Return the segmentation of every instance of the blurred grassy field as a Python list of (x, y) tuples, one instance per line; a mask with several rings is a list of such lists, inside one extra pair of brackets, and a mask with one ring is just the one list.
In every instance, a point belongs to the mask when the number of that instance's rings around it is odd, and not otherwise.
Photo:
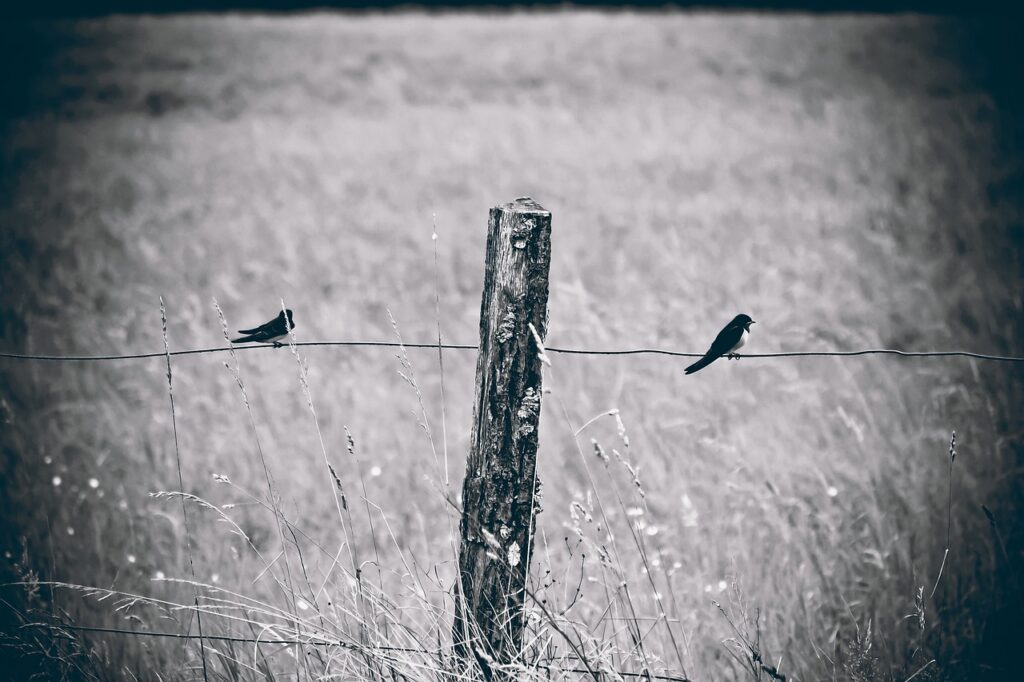
[[(296, 313), (298, 340), (392, 340), (390, 310), (405, 341), (445, 340), (476, 343), (487, 208), (529, 194), (553, 213), (549, 345), (603, 349), (652, 346), (701, 352), (723, 323), (741, 311), (757, 320), (747, 351), (890, 347), (1023, 354), (1018, 103), (990, 51), (990, 28), (935, 18), (554, 12), (528, 15), (204, 16), (111, 19), (5, 29), (11, 91), (3, 126), (1, 349), (48, 354), (161, 350), (159, 295), (166, 300), (172, 349), (223, 345), (214, 296), (234, 329), (274, 316), (282, 298)], [(731, 656), (737, 634), (712, 599), (789, 679), (905, 679), (934, 658), (919, 679), (996, 679), (1021, 625), (1001, 606), (1020, 600), (1021, 369), (961, 359), (830, 358), (723, 361), (689, 378), (668, 358), (556, 357), (545, 381), (538, 471), (544, 487), (533, 583), (572, 620), (630, 655), (607, 659), (621, 668), (640, 669), (623, 622), (638, 617), (651, 667), (685, 671), (694, 680), (740, 679), (751, 674)], [(192, 602), (188, 587), (154, 578), (189, 578), (180, 505), (148, 493), (178, 489), (164, 365), (159, 359), (83, 365), (0, 361), (5, 572)], [(433, 643), (448, 636), (453, 557), (443, 487), (458, 489), (470, 431), (474, 352), (445, 353), (443, 405), (436, 352), (409, 351), (424, 413), (393, 352), (368, 348), (309, 348), (303, 352), (328, 458), (349, 490), (355, 542), (368, 578), (406, 610), (394, 618), (415, 633), (392, 640)], [(194, 507), (192, 540), (198, 581), (285, 607), (253, 548), (272, 558), (282, 550), (273, 516), (244, 495), (266, 499), (266, 484), (243, 399), (221, 354), (175, 358), (174, 387), (185, 489), (220, 507), (253, 541), (242, 544), (211, 511)], [(286, 349), (239, 354), (258, 435), (284, 513), (328, 551), (300, 542), (312, 581), (347, 590), (330, 560), (341, 540), (331, 485), (294, 359)], [(194, 679), (199, 648), (109, 635), (86, 637), (79, 665), (108, 675)], [(72, 590), (8, 599), (44, 612), (64, 609), (85, 624), (177, 631), (189, 618), (142, 606), (122, 612)], [(639, 498), (624, 467), (594, 458), (591, 438), (635, 464), (645, 497)], [(939, 581), (947, 531), (948, 443), (955, 428), (960, 446), (953, 473), (949, 556)], [(580, 555), (602, 545), (619, 547), (614, 563)], [(286, 651), (267, 662), (280, 675), (297, 674)], [(594, 496), (605, 500), (615, 541), (607, 541)], [(208, 630), (252, 634), (210, 618)], [(645, 551), (635, 551), (627, 524), (640, 531)], [(362, 466), (345, 449), (347, 426)], [(979, 507), (992, 510), (996, 534)]]

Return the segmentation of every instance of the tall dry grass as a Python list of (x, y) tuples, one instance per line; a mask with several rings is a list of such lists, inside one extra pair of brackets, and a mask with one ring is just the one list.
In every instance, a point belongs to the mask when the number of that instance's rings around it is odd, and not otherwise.
[[(554, 213), (550, 344), (608, 349), (649, 343), (698, 351), (739, 310), (759, 320), (749, 350), (864, 347), (951, 348), (1020, 354), (1019, 213), (1013, 103), (973, 25), (921, 17), (780, 17), (704, 14), (614, 15), (569, 12), (526, 16), (193, 17), (121, 18), (26, 29), (3, 43), (39, 68), (16, 81), (25, 102), (6, 111), (3, 150), (3, 347), (65, 353), (160, 348), (159, 296), (166, 298), (171, 348), (223, 344), (215, 295), (232, 330), (273, 316), (282, 297), (296, 312), (298, 338), (475, 340), (487, 207), (529, 193)], [(577, 670), (672, 671), (693, 679), (955, 679), (988, 675), (1019, 629), (1008, 605), (1019, 604), (1020, 370), (981, 362), (866, 358), (718, 363), (693, 378), (662, 358), (554, 357), (546, 375), (538, 472), (545, 491), (534, 552), (528, 656), (518, 663), (522, 676), (579, 678)], [(31, 655), (22, 664), (89, 678), (200, 677), (204, 658), (212, 677), (458, 678), (466, 673), (448, 657), (458, 485), (469, 434), (474, 354), (410, 350), (399, 358), (371, 349), (277, 350), (173, 359), (174, 421), (161, 363), (0, 364), (6, 570), (6, 632)], [(194, 592), (209, 636), (304, 641), (302, 647), (208, 639), (205, 653), (195, 641), (12, 627), (41, 621), (160, 632), (196, 632)], [(185, 502), (196, 577), (188, 571)], [(172, 434), (177, 427), (183, 487), (179, 485)], [(949, 438), (956, 429), (959, 455), (950, 468)]]

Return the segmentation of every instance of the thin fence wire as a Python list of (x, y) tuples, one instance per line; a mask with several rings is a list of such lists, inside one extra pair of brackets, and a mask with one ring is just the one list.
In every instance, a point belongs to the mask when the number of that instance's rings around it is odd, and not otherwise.
[[(24, 628), (45, 629), (57, 632), (64, 630), (74, 632), (85, 632), (159, 638), (216, 641), (230, 643), (289, 646), (310, 646), (337, 647), (353, 650), (386, 653), (411, 653), (436, 657), (447, 652), (440, 649), (425, 649), (410, 647), (378, 646), (366, 646), (340, 641), (284, 639), (263, 639), (218, 635), (199, 635), (159, 631), (143, 631), (104, 627), (63, 624), (58, 625), (47, 623), (29, 623), (22, 626)], [(669, 673), (657, 673), (648, 671), (638, 672), (601, 669), (601, 673), (612, 674), (625, 678), (638, 678), (668, 682), (691, 682), (689, 678)], [(543, 659), (529, 666), (542, 670), (557, 671), (576, 674), (589, 674), (587, 669), (551, 665), (555, 659)]]
[[(1024, 363), (1024, 357), (987, 354), (960, 350), (946, 351), (908, 351), (893, 349), (864, 349), (847, 351), (796, 351), (736, 354), (738, 358), (840, 357), (848, 357), (872, 355), (887, 355), (911, 358), (962, 357), (999, 362)], [(477, 350), (479, 346), (472, 344), (407, 343), (366, 341), (306, 341), (293, 344), (299, 347), (371, 347), (442, 350)], [(76, 362), (110, 361), (161, 358), (165, 357), (165, 352), (156, 352), (132, 354), (87, 355), (53, 355), (0, 352), (0, 358), (31, 361)], [(706, 354), (653, 348), (617, 349), (608, 350), (564, 348), (545, 346), (546, 352), (569, 355), (605, 356), (654, 355), (674, 357), (702, 357)], [(227, 352), (232, 349), (226, 346), (170, 351), (170, 356), (181, 356)], [(233, 345), (234, 351), (264, 349), (274, 349), (274, 345)]]
[[(368, 647), (341, 641), (285, 639), (260, 639), (218, 635), (147, 631), (65, 624), (31, 623), (22, 627), (43, 628), (53, 631), (88, 632), (135, 636), (252, 644), (336, 647), (355, 650), (386, 653), (410, 653), (437, 657), (442, 651), (407, 647), (381, 646)], [(994, 355), (965, 351), (906, 351), (894, 349), (863, 349), (850, 351), (797, 351), (743, 354), (736, 357), (749, 358), (837, 357), (880, 355), (914, 358), (961, 357), (999, 362), (1024, 363), (1024, 357)], [(89, 362), (146, 359), (205, 354), (261, 349), (274, 349), (274, 345), (258, 344), (131, 354), (85, 355), (49, 355), (0, 352), (0, 358), (29, 361), (66, 362)], [(415, 343), (360, 341), (306, 341), (293, 344), (302, 347), (365, 347), (469, 351), (479, 349), (475, 344)], [(684, 358), (703, 357), (705, 353), (698, 353), (652, 348), (618, 349), (609, 350), (545, 347), (544, 352), (567, 355), (606, 356), (652, 355)], [(688, 678), (676, 675), (650, 672), (610, 671), (601, 671), (625, 678), (656, 680), (667, 682), (689, 682)], [(586, 674), (588, 670), (549, 665), (554, 661), (533, 664), (537, 669)]]
[(40, 629), (63, 630), (148, 637), (192, 640), (199, 639), (232, 643), (251, 643), (269, 645), (294, 645), (336, 647), (358, 651), (367, 650), (394, 653), (415, 653), (435, 656), (443, 652), (439, 650), (433, 650), (410, 647), (402, 647), (378, 645), (368, 646), (337, 640), (328, 640), (311, 637), (310, 639), (252, 638), (223, 635), (180, 633), (161, 631), (144, 631), (115, 628), (66, 624), (32, 623), (21, 626)]

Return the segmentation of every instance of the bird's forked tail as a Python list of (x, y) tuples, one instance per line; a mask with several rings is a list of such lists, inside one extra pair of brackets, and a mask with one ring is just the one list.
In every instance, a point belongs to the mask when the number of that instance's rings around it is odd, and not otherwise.
[(691, 365), (685, 368), (684, 373), (687, 375), (694, 373), (705, 367), (718, 358), (710, 354), (703, 357)]

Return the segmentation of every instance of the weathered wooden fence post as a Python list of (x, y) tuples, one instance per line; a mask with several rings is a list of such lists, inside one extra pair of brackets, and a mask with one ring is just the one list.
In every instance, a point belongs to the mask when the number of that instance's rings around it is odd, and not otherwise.
[(454, 634), (457, 653), (467, 660), (477, 660), (487, 679), (512, 677), (501, 672), (500, 665), (511, 661), (520, 650), (524, 625), (524, 590), (529, 572), (535, 511), (536, 459), (542, 384), (541, 362), (530, 323), (542, 339), (546, 336), (551, 215), (528, 196), (490, 210), (481, 313), (473, 428), (462, 497), (461, 542)]

